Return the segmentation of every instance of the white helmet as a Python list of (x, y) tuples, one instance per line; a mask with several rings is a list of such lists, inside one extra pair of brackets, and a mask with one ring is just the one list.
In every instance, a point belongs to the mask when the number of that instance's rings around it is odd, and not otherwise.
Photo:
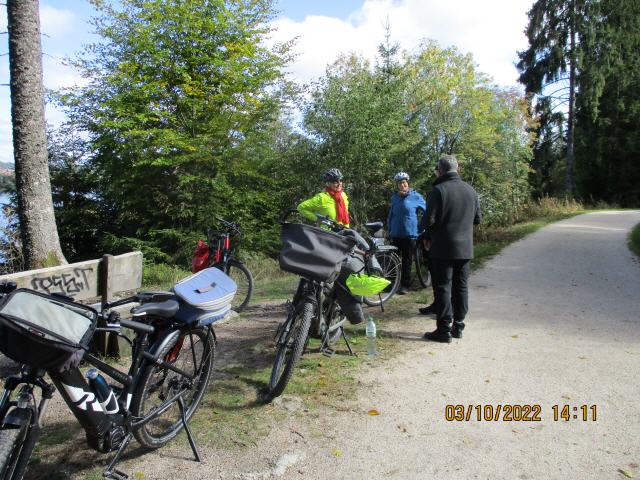
[(410, 178), (409, 174), (403, 171), (400, 171), (396, 173), (394, 177), (394, 181), (397, 183), (404, 180), (408, 181), (411, 179)]

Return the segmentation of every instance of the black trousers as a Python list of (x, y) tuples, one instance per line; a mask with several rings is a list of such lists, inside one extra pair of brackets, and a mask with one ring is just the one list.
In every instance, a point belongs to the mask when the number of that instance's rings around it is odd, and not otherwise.
[(461, 331), (465, 326), (464, 320), (468, 311), (468, 278), (470, 271), (470, 260), (431, 259), (431, 263), (435, 298), (435, 304), (437, 319), (437, 329), (443, 331), (451, 331), (452, 321), (455, 328)]
[(398, 248), (402, 260), (401, 277), (401, 286), (408, 288), (412, 285), (412, 278), (411, 274), (414, 251), (416, 247), (416, 239), (406, 238), (392, 238), (392, 244)]

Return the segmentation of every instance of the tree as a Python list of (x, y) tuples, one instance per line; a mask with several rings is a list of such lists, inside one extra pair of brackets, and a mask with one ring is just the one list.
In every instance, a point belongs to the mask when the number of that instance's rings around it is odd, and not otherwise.
[(273, 193), (273, 179), (266, 177), (268, 155), (262, 155), (268, 144), (263, 135), (279, 117), (286, 92), (281, 69), (289, 59), (289, 43), (268, 48), (264, 45), (273, 13), (272, 0), (194, 0), (187, 2), (168, 0), (125, 0), (118, 2), (95, 1), (99, 14), (93, 23), (102, 40), (88, 47), (87, 54), (76, 64), (91, 81), (87, 87), (66, 92), (60, 98), (74, 123), (87, 133), (91, 154), (86, 159), (99, 184), (94, 187), (103, 205), (100, 210), (107, 215), (108, 235), (103, 236), (103, 247), (125, 248), (121, 240), (117, 246), (112, 242), (115, 238), (143, 240), (150, 247), (160, 247), (173, 253), (182, 248), (180, 262), (191, 252), (194, 237), (214, 222), (215, 215), (243, 222), (250, 243), (262, 229), (264, 220), (256, 214), (255, 209), (267, 209), (271, 219), (274, 205), (255, 194)]
[(592, 11), (591, 19), (595, 25), (585, 37), (584, 65), (577, 105), (578, 112), (576, 130), (579, 135), (576, 147), (576, 155), (582, 167), (577, 179), (580, 190), (583, 196), (627, 206), (637, 207), (640, 202), (640, 100), (640, 3), (632, 0), (600, 0)]
[(66, 263), (59, 241), (51, 195), (51, 187), (47, 159), (47, 152), (45, 126), (39, 10), (39, 0), (7, 0), (10, 72), (10, 85), (12, 108), (13, 142), (14, 148), (18, 210), (22, 245), (26, 268), (33, 269)]
[(529, 42), (529, 49), (519, 53), (520, 61), (517, 66), (521, 72), (520, 82), (524, 84), (527, 93), (534, 94), (552, 99), (554, 110), (562, 106), (567, 109), (566, 146), (566, 164), (565, 191), (567, 195), (572, 195), (574, 183), (575, 108), (578, 79), (582, 62), (581, 40), (589, 24), (587, 19), (592, 0), (537, 0), (529, 11), (529, 22), (526, 32)]

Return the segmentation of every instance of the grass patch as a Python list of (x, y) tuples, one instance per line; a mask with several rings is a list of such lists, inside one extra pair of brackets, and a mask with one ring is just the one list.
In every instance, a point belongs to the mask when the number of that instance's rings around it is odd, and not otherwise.
[[(260, 369), (242, 365), (232, 365), (220, 368), (214, 375), (200, 407), (190, 423), (198, 441), (227, 449), (254, 447), (262, 438), (268, 435), (273, 425), (280, 422), (289, 415), (313, 415), (321, 406), (336, 409), (344, 408), (345, 401), (354, 398), (356, 391), (354, 384), (358, 368), (364, 364), (388, 360), (395, 350), (393, 339), (383, 337), (378, 338), (378, 355), (373, 359), (366, 354), (367, 345), (364, 331), (348, 328), (347, 335), (357, 356), (350, 356), (343, 339), (337, 345), (337, 352), (333, 357), (328, 357), (319, 352), (320, 340), (311, 339), (307, 350), (299, 362), (283, 395), (289, 397), (297, 397), (301, 403), (297, 410), (290, 412), (272, 403), (264, 403), (264, 397), (271, 371), (271, 366)], [(274, 352), (272, 345), (268, 345), (271, 358)]]
[(629, 235), (629, 240), (628, 242), (630, 250), (637, 256), (640, 257), (640, 224), (637, 224), (631, 231)]

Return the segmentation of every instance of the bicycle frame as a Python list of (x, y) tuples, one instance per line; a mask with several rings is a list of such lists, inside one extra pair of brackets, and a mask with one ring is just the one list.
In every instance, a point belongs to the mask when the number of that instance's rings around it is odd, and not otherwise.
[[(196, 460), (201, 461), (186, 421), (182, 396), (192, 384), (182, 389), (141, 419), (134, 416), (128, 411), (133, 394), (146, 365), (154, 364), (175, 372), (190, 380), (195, 377), (169, 363), (177, 354), (174, 350), (183, 346), (180, 342), (161, 359), (158, 355), (148, 351), (150, 335), (154, 345), (160, 345), (156, 350), (160, 352), (164, 344), (175, 336), (188, 334), (188, 327), (175, 325), (168, 319), (161, 319), (167, 328), (160, 331), (141, 323), (144, 328), (137, 331), (133, 341), (121, 332), (118, 324), (95, 329), (98, 331), (112, 332), (125, 339), (132, 347), (132, 361), (127, 373), (112, 367), (90, 353), (85, 353), (84, 360), (122, 385), (121, 389), (116, 388), (119, 409), (117, 413), (107, 414), (79, 368), (75, 368), (62, 372), (47, 372), (24, 367), (21, 373), (7, 378), (0, 401), (0, 416), (3, 420), (3, 425), (20, 426), (29, 418), (31, 431), (34, 427), (39, 428), (47, 404), (57, 390), (86, 433), (87, 442), (90, 447), (102, 453), (118, 450), (104, 472), (106, 478), (122, 479), (127, 478), (125, 474), (113, 468), (130, 441), (133, 431), (160, 416), (175, 403), (179, 404), (185, 429)], [(34, 386), (42, 391), (40, 403), (35, 405)], [(18, 400), (11, 400), (12, 392), (22, 384)], [(53, 386), (44, 380), (45, 373), (49, 374)], [(128, 303), (132, 299), (126, 299), (109, 305)], [(138, 322), (128, 322), (128, 326)]]

